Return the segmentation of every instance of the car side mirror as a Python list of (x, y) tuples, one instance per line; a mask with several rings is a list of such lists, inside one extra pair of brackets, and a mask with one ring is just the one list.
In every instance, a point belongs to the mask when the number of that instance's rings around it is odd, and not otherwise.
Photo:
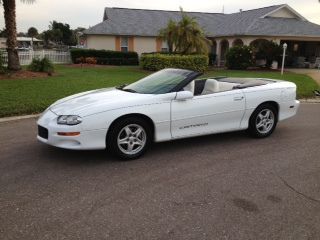
[(177, 100), (181, 100), (181, 101), (189, 99), (192, 99), (194, 95), (193, 94), (192, 92), (188, 91), (179, 91), (181, 92), (177, 92), (176, 99)]

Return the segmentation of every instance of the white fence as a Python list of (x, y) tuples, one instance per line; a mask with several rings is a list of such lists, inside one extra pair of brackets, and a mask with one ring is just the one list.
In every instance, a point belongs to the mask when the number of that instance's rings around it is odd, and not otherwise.
[[(19, 51), (18, 53), (21, 66), (22, 65), (29, 65), (32, 61), (32, 59), (37, 58), (41, 59), (45, 57), (49, 59), (51, 61), (56, 64), (60, 64), (71, 63), (71, 61), (70, 52), (49, 50), (38, 50), (36, 51)], [(7, 64), (8, 58), (7, 52), (2, 52), (2, 57), (4, 61), (5, 65)]]

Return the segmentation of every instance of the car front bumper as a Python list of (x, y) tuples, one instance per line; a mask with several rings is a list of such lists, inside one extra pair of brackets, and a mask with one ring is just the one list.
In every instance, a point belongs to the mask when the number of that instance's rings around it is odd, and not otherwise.
[[(85, 150), (106, 149), (106, 139), (107, 129), (103, 129), (87, 130), (82, 129), (82, 124), (75, 125), (71, 126), (67, 125), (61, 125), (57, 124), (57, 120), (58, 116), (50, 110), (46, 110), (37, 122), (38, 126), (38, 132), (37, 139), (41, 142), (57, 147), (66, 149), (81, 150)], [(62, 133), (80, 133), (77, 135), (73, 136), (59, 135)]]

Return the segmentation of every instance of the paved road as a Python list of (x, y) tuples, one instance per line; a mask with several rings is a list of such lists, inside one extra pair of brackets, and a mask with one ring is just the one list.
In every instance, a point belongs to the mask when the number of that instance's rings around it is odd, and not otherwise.
[(39, 143), (35, 140), (36, 128), (34, 119), (24, 120), (0, 124), (0, 239), (165, 239), (260, 239), (298, 239), (320, 239), (320, 104), (303, 104), (297, 117), (279, 124), (275, 133), (268, 139), (258, 140), (249, 138), (242, 132), (224, 134), (157, 144), (141, 159), (129, 162), (119, 162), (102, 152), (76, 152), (56, 149)]

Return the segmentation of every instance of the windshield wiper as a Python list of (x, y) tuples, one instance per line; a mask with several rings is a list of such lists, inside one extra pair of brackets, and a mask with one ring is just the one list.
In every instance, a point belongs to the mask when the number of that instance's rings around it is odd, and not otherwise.
[(116, 89), (122, 90), (123, 88), (127, 86), (127, 84), (123, 84), (121, 85), (116, 87)]
[(120, 90), (133, 93), (137, 93), (138, 92), (132, 89), (127, 88), (125, 89), (124, 88), (120, 89)]
[(137, 93), (135, 90), (131, 89), (128, 88), (124, 89), (128, 84), (122, 84), (124, 85), (117, 86), (116, 89), (128, 92)]

